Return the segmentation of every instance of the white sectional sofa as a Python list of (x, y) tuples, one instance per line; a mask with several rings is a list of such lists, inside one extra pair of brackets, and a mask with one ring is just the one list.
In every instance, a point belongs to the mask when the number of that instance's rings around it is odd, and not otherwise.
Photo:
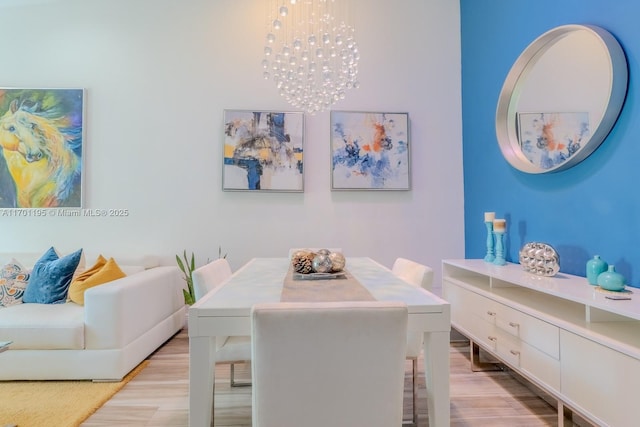
[(71, 302), (60, 304), (23, 303), (0, 308), (0, 341), (13, 341), (8, 350), (0, 354), (0, 380), (77, 380), (81, 379), (115, 381), (120, 380), (130, 371), (185, 325), (186, 309), (182, 292), (183, 282), (179, 268), (172, 266), (161, 266), (150, 268), (129, 265), (120, 267), (128, 276), (88, 289), (84, 295), (84, 306)]

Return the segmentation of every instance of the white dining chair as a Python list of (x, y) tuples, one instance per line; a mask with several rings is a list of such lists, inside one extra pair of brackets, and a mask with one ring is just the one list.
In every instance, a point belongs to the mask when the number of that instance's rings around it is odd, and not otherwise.
[[(429, 291), (432, 291), (433, 275), (433, 269), (427, 266), (405, 258), (397, 258), (394, 263), (391, 270), (398, 277), (414, 286), (423, 288)], [(417, 425), (417, 385), (418, 359), (423, 346), (423, 334), (419, 333), (409, 333), (407, 336), (407, 349), (406, 358), (412, 362), (412, 420), (404, 424)]]
[(361, 427), (386, 427), (398, 425), (402, 422), (402, 400), (408, 312), (405, 303), (395, 302), (368, 301), (364, 302), (271, 303), (258, 304), (253, 307), (251, 316), (252, 328), (253, 427), (317, 427), (338, 426)]
[[(230, 364), (230, 383), (231, 387), (251, 386), (251, 382), (236, 382), (235, 377), (235, 363), (249, 363), (251, 359), (251, 340), (249, 336), (232, 336), (228, 337), (217, 337), (216, 342), (216, 364)], [(231, 268), (227, 260), (223, 258), (219, 258), (193, 271), (193, 281), (194, 293), (197, 301), (209, 292), (224, 283), (232, 274)]]

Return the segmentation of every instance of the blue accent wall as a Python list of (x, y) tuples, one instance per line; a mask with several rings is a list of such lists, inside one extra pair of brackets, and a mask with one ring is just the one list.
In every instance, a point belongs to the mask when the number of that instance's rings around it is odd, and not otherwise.
[[(639, 73), (638, 57), (640, 53), (640, 3), (633, 0), (547, 0), (527, 1), (501, 0), (461, 0), (463, 141), (465, 213), (465, 257), (482, 258), (485, 253), (486, 232), (483, 221), (484, 211), (496, 211), (496, 217), (507, 219), (507, 261), (518, 262), (518, 249), (527, 242), (537, 241), (550, 244), (560, 253), (561, 272), (585, 276), (585, 263), (597, 253), (624, 275), (631, 286), (640, 287), (640, 146), (640, 108), (638, 102), (637, 77)], [(570, 169), (555, 173), (533, 175), (517, 171), (502, 157), (495, 134), (495, 113), (498, 99), (504, 80), (513, 64), (523, 50), (540, 35), (554, 27), (568, 24), (588, 24), (603, 27), (617, 38), (626, 54), (629, 67), (629, 81), (627, 97), (620, 116), (610, 134), (590, 157)]]

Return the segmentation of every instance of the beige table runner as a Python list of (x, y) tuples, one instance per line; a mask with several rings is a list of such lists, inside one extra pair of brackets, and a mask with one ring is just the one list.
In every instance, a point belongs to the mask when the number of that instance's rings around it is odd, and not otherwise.
[(328, 302), (351, 301), (374, 301), (375, 299), (371, 293), (356, 279), (346, 270), (342, 271), (346, 277), (326, 280), (293, 280), (293, 270), (290, 268), (285, 278), (281, 296), (281, 302)]

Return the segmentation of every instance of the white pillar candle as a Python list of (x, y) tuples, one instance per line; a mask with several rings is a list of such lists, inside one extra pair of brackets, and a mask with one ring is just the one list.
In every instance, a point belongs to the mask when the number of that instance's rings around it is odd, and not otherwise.
[(492, 222), (495, 218), (495, 212), (485, 212), (484, 214), (484, 218), (485, 222)]
[(493, 222), (493, 230), (496, 232), (504, 232), (506, 228), (506, 220), (504, 219), (494, 219)]

